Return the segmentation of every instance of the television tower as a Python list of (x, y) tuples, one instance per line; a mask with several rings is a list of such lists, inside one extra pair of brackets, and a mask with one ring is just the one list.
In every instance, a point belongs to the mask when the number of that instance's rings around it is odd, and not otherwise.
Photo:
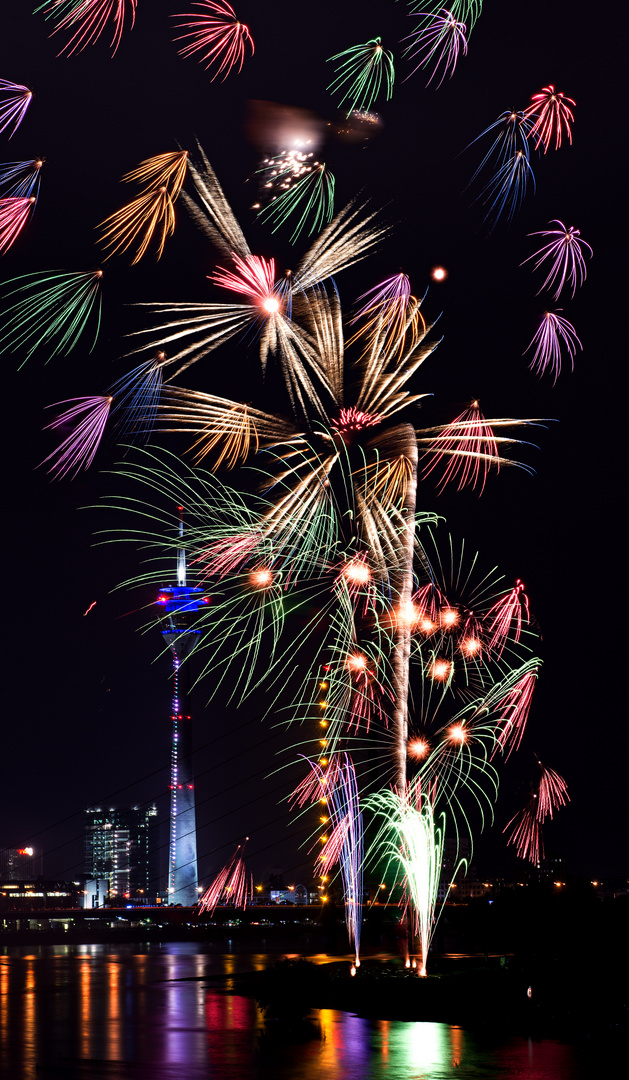
[(190, 674), (187, 660), (195, 647), (200, 630), (194, 628), (195, 615), (203, 601), (201, 588), (188, 586), (186, 580), (186, 555), (183, 543), (183, 507), (178, 507), (180, 545), (177, 552), (177, 585), (160, 589), (157, 603), (163, 605), (164, 611), (162, 634), (170, 649), (173, 664), (171, 792), (168, 880), (168, 903), (192, 906), (198, 899), (198, 882), (194, 777), (192, 754), (192, 728), (189, 701)]

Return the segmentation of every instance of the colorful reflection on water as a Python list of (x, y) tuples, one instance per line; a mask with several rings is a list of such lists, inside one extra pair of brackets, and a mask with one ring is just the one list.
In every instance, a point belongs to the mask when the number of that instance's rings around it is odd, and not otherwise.
[(41, 947), (37, 952), (8, 948), (0, 958), (0, 1075), (3, 1080), (40, 1080), (48, 1074), (71, 1079), (92, 1076), (121, 1078), (243, 1080), (444, 1080), (571, 1080), (592, 1075), (572, 1047), (550, 1040), (536, 1042), (520, 1037), (500, 1038), (499, 1032), (479, 1036), (455, 1026), (437, 1023), (370, 1020), (336, 1010), (315, 1010), (303, 1021), (291, 1024), (265, 1019), (253, 1000), (226, 992), (231, 975), (268, 966), (277, 957), (240, 953), (218, 954), (209, 947), (171, 944), (123, 947), (93, 946)]

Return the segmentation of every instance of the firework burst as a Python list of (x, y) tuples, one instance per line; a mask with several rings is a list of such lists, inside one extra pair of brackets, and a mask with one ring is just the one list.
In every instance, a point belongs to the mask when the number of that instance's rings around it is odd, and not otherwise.
[(182, 20), (176, 28), (186, 31), (174, 40), (188, 42), (178, 50), (181, 57), (193, 57), (203, 64), (206, 70), (212, 70), (212, 81), (220, 77), (224, 80), (232, 70), (241, 71), (246, 55), (247, 47), (254, 54), (254, 43), (247, 26), (238, 19), (234, 10), (226, 0), (201, 0), (192, 6), (200, 10), (193, 15), (179, 15), (174, 17)]
[(27, 87), (0, 79), (0, 133), (10, 128), (9, 138), (11, 138), (21, 123), (30, 104), (33, 96), (32, 91)]
[(47, 346), (55, 353), (66, 354), (76, 346), (90, 320), (95, 324), (93, 339), (88, 351), (93, 351), (100, 325), (101, 292), (102, 270), (82, 273), (51, 272), (40, 274), (31, 274), (15, 279), (7, 284), (23, 283), (8, 292), (6, 296), (19, 298), (6, 310), (3, 331), (0, 335), (0, 347), (4, 351), (19, 352), (26, 349), (22, 364), (41, 346)]
[(571, 145), (572, 135), (571, 124), (574, 120), (574, 115), (570, 106), (575, 106), (575, 101), (562, 93), (555, 90), (554, 86), (550, 85), (543, 88), (541, 92), (532, 96), (531, 103), (525, 111), (525, 115), (531, 120), (532, 126), (529, 135), (535, 142), (535, 149), (543, 148), (545, 154), (554, 142), (555, 149), (560, 148), (564, 134)]
[(553, 312), (545, 312), (542, 317), (538, 328), (533, 338), (525, 352), (534, 349), (534, 353), (529, 367), (537, 375), (542, 375), (549, 369), (553, 377), (553, 385), (557, 381), (562, 365), (562, 353), (564, 349), (574, 371), (574, 359), (577, 349), (583, 349), (572, 323)]
[(47, 0), (35, 8), (35, 13), (42, 11), (46, 19), (51, 19), (56, 25), (53, 34), (60, 33), (69, 35), (67, 42), (60, 50), (59, 55), (73, 56), (94, 43), (111, 27), (111, 41), (112, 57), (116, 53), (127, 24), (131, 30), (135, 22), (137, 0), (51, 0)]
[(368, 111), (384, 89), (386, 101), (392, 97), (395, 74), (393, 56), (391, 52), (383, 48), (380, 36), (364, 43), (350, 48), (329, 58), (328, 63), (336, 63), (335, 78), (328, 88), (334, 97), (340, 94), (339, 105), (346, 107), (348, 117), (353, 111)]
[(570, 290), (573, 298), (577, 287), (583, 284), (587, 276), (585, 253), (593, 254), (592, 249), (580, 236), (580, 230), (573, 227), (567, 227), (560, 221), (556, 219), (549, 223), (559, 227), (528, 234), (532, 236), (539, 236), (550, 239), (539, 250), (525, 260), (521, 265), (534, 260), (534, 270), (538, 269), (544, 264), (549, 262), (548, 273), (539, 291), (545, 288), (554, 289), (553, 297), (556, 301), (566, 285)]
[(404, 40), (409, 42), (403, 54), (416, 63), (411, 75), (421, 68), (430, 72), (427, 85), (440, 75), (436, 88), (440, 87), (445, 79), (452, 76), (460, 56), (465, 56), (467, 52), (466, 26), (456, 18), (452, 12), (442, 7), (440, 14), (432, 16), (428, 21), (422, 20), (413, 33), (407, 36)]

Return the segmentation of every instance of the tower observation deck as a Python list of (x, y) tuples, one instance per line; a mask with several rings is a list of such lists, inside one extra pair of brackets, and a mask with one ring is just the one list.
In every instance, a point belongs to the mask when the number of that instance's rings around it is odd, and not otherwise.
[(190, 906), (198, 900), (198, 880), (194, 776), (192, 752), (192, 725), (189, 701), (190, 673), (187, 661), (197, 642), (200, 631), (194, 627), (196, 613), (204, 602), (202, 588), (187, 586), (186, 550), (183, 545), (183, 507), (178, 507), (180, 546), (177, 553), (177, 584), (160, 589), (156, 603), (163, 606), (162, 635), (170, 650), (173, 667), (171, 770), (171, 791), (168, 878), (168, 903)]

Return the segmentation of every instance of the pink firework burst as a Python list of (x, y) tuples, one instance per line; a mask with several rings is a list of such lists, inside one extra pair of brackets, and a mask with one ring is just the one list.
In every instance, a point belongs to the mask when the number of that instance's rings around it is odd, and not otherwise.
[(523, 622), (529, 623), (530, 617), (528, 598), (524, 591), (525, 585), (518, 579), (513, 589), (494, 604), (487, 613), (485, 620), (488, 626), (488, 649), (495, 649), (500, 656), (511, 633), (514, 644), (520, 640)]
[(515, 846), (519, 857), (538, 865), (544, 857), (544, 850), (542, 834), (542, 825), (549, 816), (552, 820), (555, 811), (565, 805), (569, 800), (566, 781), (555, 771), (547, 768), (539, 760), (540, 776), (537, 786), (531, 793), (525, 807), (508, 822), (503, 832), (514, 826), (506, 842)]
[(521, 266), (534, 259), (534, 269), (536, 270), (550, 259), (550, 265), (547, 276), (538, 292), (545, 288), (554, 289), (553, 298), (557, 301), (566, 283), (571, 290), (571, 296), (574, 297), (578, 285), (582, 285), (588, 275), (585, 258), (585, 251), (589, 252), (590, 258), (593, 254), (591, 246), (580, 238), (580, 230), (573, 227), (567, 227), (560, 221), (555, 219), (548, 224), (558, 226), (558, 228), (536, 232), (528, 235), (550, 238), (539, 250), (525, 260)]
[(497, 745), (507, 759), (513, 751), (519, 748), (527, 722), (538, 672), (534, 670), (524, 675), (513, 687), (504, 698), (499, 719), (499, 728), (497, 736)]
[(421, 68), (432, 70), (427, 85), (441, 72), (441, 76), (437, 84), (437, 89), (447, 77), (452, 77), (460, 55), (467, 55), (466, 25), (462, 22), (458, 21), (451, 12), (443, 8), (440, 14), (434, 16), (426, 23), (422, 22), (418, 28), (404, 40), (410, 42), (405, 51), (405, 55), (417, 62), (411, 74)]
[(0, 255), (4, 254), (12, 246), (27, 223), (34, 210), (36, 201), (34, 196), (28, 197), (14, 197), (0, 198)]
[(221, 900), (228, 905), (245, 909), (253, 891), (252, 880), (248, 878), (244, 861), (244, 851), (248, 837), (243, 843), (239, 844), (231, 859), (219, 872), (214, 880), (199, 900), (199, 914), (206, 912), (212, 913)]
[(21, 123), (32, 98), (32, 91), (24, 86), (0, 79), (0, 133), (12, 126), (9, 136), (11, 138)]
[(467, 486), (479, 487), (482, 494), (491, 465), (495, 466), (497, 471), (501, 468), (497, 442), (492, 426), (487, 422), (476, 401), (450, 424), (442, 428), (429, 440), (427, 453), (433, 455), (430, 464), (424, 466), (424, 477), (438, 469), (443, 469), (438, 484), (442, 491), (449, 482), (457, 481), (457, 491)]
[(113, 23), (111, 42), (112, 56), (117, 52), (127, 22), (132, 30), (135, 20), (137, 0), (78, 0), (69, 6), (59, 0), (52, 0), (52, 2), (42, 6), (46, 17), (58, 21), (53, 33), (70, 32), (69, 39), (58, 55), (73, 56), (96, 42), (105, 31), (109, 25)]
[(338, 417), (332, 420), (332, 425), (340, 434), (347, 434), (360, 431), (370, 427), (378, 425), (382, 419), (380, 415), (367, 413), (350, 406), (351, 407), (341, 409)]
[(209, 279), (219, 286), (248, 296), (268, 314), (274, 314), (280, 310), (281, 302), (275, 287), (275, 262), (272, 258), (268, 260), (254, 255), (249, 255), (243, 258), (233, 253), (235, 271), (229, 271), (219, 267), (213, 274), (209, 275)]
[(290, 797), (290, 803), (301, 808), (308, 804), (323, 801), (327, 801), (338, 782), (339, 776), (339, 765), (335, 756), (333, 757), (324, 770), (317, 764), (305, 759), (310, 766), (310, 771), (296, 787)]
[(534, 121), (528, 137), (535, 140), (535, 149), (543, 148), (546, 154), (554, 138), (555, 149), (559, 149), (564, 134), (572, 144), (571, 124), (574, 120), (574, 115), (570, 106), (576, 106), (575, 101), (562, 93), (555, 90), (554, 86), (550, 85), (543, 88), (541, 92), (532, 96), (531, 103), (525, 110), (524, 115)]
[(204, 65), (206, 70), (213, 68), (212, 81), (220, 76), (224, 80), (236, 66), (239, 73), (244, 63), (247, 45), (254, 54), (254, 43), (247, 26), (239, 21), (232, 6), (224, 0), (202, 0), (194, 6), (202, 10), (199, 14), (174, 16), (187, 21), (179, 23), (178, 28), (186, 31), (174, 40), (181, 41), (188, 39), (188, 43), (179, 50), (179, 55), (185, 57), (200, 54), (197, 58)]
[(562, 358), (562, 349), (564, 349), (574, 370), (574, 358), (576, 354), (577, 348), (582, 349), (582, 345), (571, 323), (554, 312), (545, 312), (542, 317), (537, 331), (525, 352), (535, 349), (529, 368), (541, 377), (549, 368), (553, 376), (553, 384), (556, 382), (561, 370)]
[(72, 426), (71, 432), (55, 450), (43, 460), (51, 463), (49, 470), (58, 480), (68, 475), (74, 477), (82, 469), (88, 469), (92, 462), (102, 438), (113, 400), (112, 396), (91, 396), (71, 399), (58, 404), (69, 404), (75, 402), (70, 408), (57, 416), (46, 428), (56, 430)]

